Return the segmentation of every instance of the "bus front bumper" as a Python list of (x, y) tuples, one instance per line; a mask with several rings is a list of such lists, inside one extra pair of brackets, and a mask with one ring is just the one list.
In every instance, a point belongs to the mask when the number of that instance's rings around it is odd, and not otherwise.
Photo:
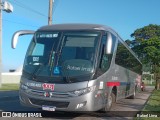
[(38, 108), (42, 108), (43, 106), (50, 107), (54, 108), (56, 112), (57, 111), (95, 111), (99, 110), (104, 107), (104, 96), (102, 94), (96, 95), (97, 92), (96, 91), (90, 92), (86, 94), (80, 96), (72, 97), (63, 98), (51, 97), (53, 98), (42, 96), (37, 96), (26, 93), (24, 90), (20, 90), (19, 93), (20, 103), (25, 106), (28, 106)]

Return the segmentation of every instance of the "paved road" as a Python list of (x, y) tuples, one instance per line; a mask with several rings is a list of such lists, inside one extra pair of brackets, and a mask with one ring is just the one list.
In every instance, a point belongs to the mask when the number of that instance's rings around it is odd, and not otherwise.
[[(114, 119), (118, 120), (132, 119), (132, 117), (136, 115), (136, 113), (142, 109), (143, 108), (146, 101), (150, 95), (153, 89), (152, 87), (148, 87), (145, 92), (141, 92), (136, 94), (136, 98), (134, 99), (123, 99), (117, 102), (113, 107), (109, 113), (100, 113), (100, 112), (77, 114), (79, 113), (61, 113), (63, 112), (57, 113), (59, 112), (53, 113), (52, 111), (52, 118), (50, 117), (46, 119), (49, 120), (62, 119), (62, 117), (69, 118), (67, 119), (82, 120), (102, 120), (107, 118), (108, 119), (113, 119), (112, 117), (114, 117)], [(8, 92), (4, 91), (0, 91), (0, 111), (21, 111), (25, 112), (26, 111), (30, 111), (41, 112), (40, 110), (32, 108), (24, 107), (19, 104), (18, 93), (18, 91), (12, 91)], [(23, 119), (21, 118), (12, 118), (12, 120)], [(8, 120), (8, 118), (3, 118), (3, 120)], [(31, 120), (35, 120), (35, 118), (29, 118)], [(39, 120), (45, 120), (46, 118), (42, 118)], [(24, 118), (22, 118), (25, 120), (28, 118)], [(51, 113), (48, 113), (49, 116)]]

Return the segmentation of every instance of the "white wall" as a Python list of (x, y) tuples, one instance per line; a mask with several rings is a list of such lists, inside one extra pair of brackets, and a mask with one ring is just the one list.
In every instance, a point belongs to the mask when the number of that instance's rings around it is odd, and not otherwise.
[(15, 72), (11, 73), (2, 73), (2, 84), (19, 84), (20, 83), (20, 79), (22, 74), (21, 72)]

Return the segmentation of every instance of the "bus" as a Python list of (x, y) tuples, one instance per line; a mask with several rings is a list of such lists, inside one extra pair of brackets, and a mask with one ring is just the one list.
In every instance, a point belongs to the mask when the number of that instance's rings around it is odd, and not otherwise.
[(98, 111), (100, 110), (106, 112), (111, 110), (112, 105), (122, 98), (130, 98), (134, 99), (136, 92), (136, 81), (141, 80), (142, 70), (142, 64), (134, 53), (114, 30), (108, 26), (95, 24), (56, 24), (54, 25), (44, 26), (38, 29), (37, 31), (23, 30), (15, 32), (12, 38), (12, 48), (16, 48), (19, 36), (31, 34), (33, 37), (27, 50), (24, 62), (20, 84), (19, 95), (20, 103), (23, 105), (32, 107), (39, 108), (46, 111)]

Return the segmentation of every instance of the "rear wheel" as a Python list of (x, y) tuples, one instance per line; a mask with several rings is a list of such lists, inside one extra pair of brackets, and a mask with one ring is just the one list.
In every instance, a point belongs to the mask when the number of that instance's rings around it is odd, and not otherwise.
[(136, 86), (133, 93), (133, 95), (129, 96), (130, 99), (134, 99), (136, 94)]

